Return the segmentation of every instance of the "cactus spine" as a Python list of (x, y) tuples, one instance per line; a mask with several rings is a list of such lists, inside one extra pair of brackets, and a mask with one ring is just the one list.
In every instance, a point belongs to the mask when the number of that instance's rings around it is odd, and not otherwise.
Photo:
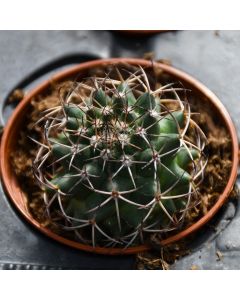
[(137, 71), (124, 78), (119, 69), (116, 77), (111, 79), (109, 75), (104, 78), (93, 77), (77, 84), (73, 91), (61, 100), (61, 105), (47, 111), (39, 121), (44, 123), (44, 141), (37, 141), (39, 148), (34, 164), (34, 173), (42, 188), (46, 210), (50, 218), (53, 210), (57, 210), (62, 219), (62, 229), (75, 232), (77, 238), (88, 244), (109, 247), (125, 247), (144, 243), (150, 233), (164, 234), (180, 227), (189, 208), (197, 202), (198, 186), (202, 179), (206, 163), (203, 153), (206, 140), (204, 133), (192, 119), (189, 102), (179, 99), (178, 89), (169, 84), (153, 90), (149, 83), (148, 76), (140, 66)]

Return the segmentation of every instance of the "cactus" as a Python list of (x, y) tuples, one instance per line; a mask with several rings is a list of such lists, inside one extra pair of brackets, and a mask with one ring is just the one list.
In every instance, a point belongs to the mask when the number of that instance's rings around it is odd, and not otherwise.
[(38, 122), (44, 122), (43, 141), (34, 141), (40, 145), (34, 163), (34, 173), (42, 188), (44, 201), (49, 218), (54, 210), (61, 216), (61, 229), (68, 231), (73, 231), (81, 242), (94, 246), (115, 247), (127, 247), (144, 243), (151, 233), (158, 233), (164, 236), (167, 232), (178, 229), (182, 226), (188, 209), (197, 203), (198, 187), (202, 180), (206, 163), (203, 152), (206, 140), (204, 133), (192, 119), (189, 102), (180, 100), (178, 93), (179, 88), (175, 88), (170, 84), (152, 90), (147, 73), (140, 67), (134, 72), (124, 77), (118, 69), (115, 78), (105, 77), (106, 78), (94, 77), (81, 82), (64, 98), (60, 99), (60, 105), (48, 110)]

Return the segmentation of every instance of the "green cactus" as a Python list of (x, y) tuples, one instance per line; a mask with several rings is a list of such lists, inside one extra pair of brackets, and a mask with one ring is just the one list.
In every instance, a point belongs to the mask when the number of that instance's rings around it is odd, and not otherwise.
[[(131, 74), (126, 79), (92, 78), (93, 84), (80, 83), (74, 93), (79, 95), (79, 103), (74, 103), (70, 95), (63, 101), (62, 105), (47, 113), (45, 124), (45, 139), (40, 145), (38, 154), (34, 162), (35, 174), (43, 188), (46, 207), (50, 217), (52, 209), (59, 210), (65, 221), (63, 228), (67, 230), (73, 230), (82, 241), (92, 245), (126, 247), (143, 243), (151, 232), (166, 232), (179, 227), (187, 210), (196, 200), (197, 187), (203, 175), (204, 164), (202, 159), (205, 136), (192, 119), (189, 104), (179, 99), (174, 88), (167, 86), (154, 91), (150, 89), (146, 73), (140, 68), (137, 73)], [(172, 99), (159, 100), (166, 92), (175, 94)], [(186, 137), (191, 125), (194, 138)]]

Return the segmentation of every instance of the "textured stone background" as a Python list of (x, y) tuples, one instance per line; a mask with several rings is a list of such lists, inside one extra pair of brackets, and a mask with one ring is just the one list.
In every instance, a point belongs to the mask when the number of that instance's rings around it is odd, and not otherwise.
[[(216, 93), (231, 114), (237, 128), (240, 138), (240, 95), (239, 91), (240, 83), (240, 62), (239, 58), (240, 40), (240, 31), (175, 31), (156, 34), (149, 37), (140, 37), (126, 36), (117, 32), (101, 31), (0, 31), (0, 102), (2, 106), (9, 92), (17, 86), (26, 87), (27, 91), (43, 77), (37, 79), (38, 75), (48, 76), (53, 72), (68, 65), (80, 62), (84, 59), (115, 57), (121, 56), (130, 57), (142, 57), (145, 52), (155, 52), (155, 59), (169, 59), (173, 65), (196, 77)], [(1, 190), (0, 195), (0, 269), (42, 269), (46, 268), (85, 269), (133, 269), (135, 261), (133, 257), (107, 257), (89, 254), (71, 249), (50, 240), (37, 232), (25, 223), (8, 201)], [(198, 234), (192, 246), (192, 253), (178, 261), (175, 265), (171, 266), (172, 269), (188, 269), (192, 268), (205, 269), (240, 269), (240, 211), (238, 205), (238, 199), (233, 199), (219, 212), (212, 224)], [(11, 112), (11, 108), (6, 107), (0, 121), (4, 122)], [(223, 256), (219, 259), (218, 254), (219, 250)], [(33, 77), (37, 80), (32, 82)]]

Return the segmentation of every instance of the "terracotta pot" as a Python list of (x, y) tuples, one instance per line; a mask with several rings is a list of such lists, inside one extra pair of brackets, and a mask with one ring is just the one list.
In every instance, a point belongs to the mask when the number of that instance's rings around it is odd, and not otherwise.
[[(70, 78), (74, 78), (83, 76), (86, 71), (92, 68), (99, 67), (110, 64), (125, 63), (133, 65), (140, 65), (144, 67), (152, 67), (152, 62), (141, 59), (120, 58), (97, 60), (80, 64), (67, 70), (57, 73), (54, 77), (38, 86), (28, 94), (25, 97), (19, 104), (6, 125), (2, 138), (1, 146), (0, 159), (2, 180), (6, 191), (11, 200), (27, 221), (43, 233), (57, 241), (72, 247), (82, 250), (103, 254), (109, 254), (113, 255), (120, 254), (132, 254), (150, 249), (148, 245), (132, 247), (125, 250), (114, 248), (94, 247), (69, 240), (54, 233), (42, 226), (32, 217), (27, 208), (26, 202), (27, 200), (19, 184), (16, 176), (11, 166), (10, 155), (15, 144), (19, 130), (24, 122), (29, 108), (29, 104), (32, 98), (38, 94), (46, 91), (52, 82), (59, 82)], [(238, 160), (238, 143), (236, 131), (232, 121), (226, 109), (217, 97), (207, 88), (201, 83), (189, 75), (173, 67), (159, 63), (155, 63), (155, 66), (159, 68), (164, 72), (177, 80), (182, 82), (184, 86), (190, 87), (193, 92), (199, 94), (203, 102), (207, 101), (214, 113), (214, 116), (218, 118), (226, 128), (230, 136), (232, 143), (232, 167), (226, 187), (215, 204), (206, 215), (201, 218), (195, 223), (186, 229), (162, 241), (163, 246), (179, 240), (188, 236), (199, 229), (209, 221), (217, 212), (227, 199), (234, 185), (237, 176)]]

